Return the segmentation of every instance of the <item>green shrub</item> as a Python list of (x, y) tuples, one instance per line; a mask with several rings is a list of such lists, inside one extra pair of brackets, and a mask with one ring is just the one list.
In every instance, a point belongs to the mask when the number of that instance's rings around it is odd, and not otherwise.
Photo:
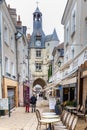
[(67, 101), (66, 104), (66, 106), (75, 106), (75, 101)]

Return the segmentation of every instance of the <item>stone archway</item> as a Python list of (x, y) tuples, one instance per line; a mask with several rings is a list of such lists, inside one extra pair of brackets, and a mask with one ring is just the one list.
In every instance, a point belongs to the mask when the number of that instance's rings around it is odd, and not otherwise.
[(37, 93), (42, 92), (44, 97), (45, 92), (44, 94), (42, 91), (42, 88), (43, 90), (46, 85), (46, 82), (42, 79), (41, 78), (37, 78), (33, 83), (33, 91)]

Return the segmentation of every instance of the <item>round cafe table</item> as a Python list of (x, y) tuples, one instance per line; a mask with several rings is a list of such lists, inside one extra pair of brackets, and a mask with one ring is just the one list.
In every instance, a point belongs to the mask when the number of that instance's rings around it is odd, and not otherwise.
[(50, 118), (52, 119), (53, 118), (59, 118), (59, 115), (42, 115), (43, 118), (51, 119)]
[(52, 130), (52, 123), (59, 122), (61, 120), (58, 118), (51, 118), (47, 119), (41, 119), (40, 122), (43, 123), (49, 124), (49, 128), (46, 130)]
[(43, 116), (50, 115), (56, 115), (56, 113), (54, 112), (43, 112), (42, 114)]

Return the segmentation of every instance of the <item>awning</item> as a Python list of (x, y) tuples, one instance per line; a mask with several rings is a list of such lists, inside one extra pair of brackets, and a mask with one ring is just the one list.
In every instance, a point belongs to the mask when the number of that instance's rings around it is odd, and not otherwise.
[(61, 83), (63, 85), (65, 85), (75, 83), (77, 82), (77, 77), (73, 77), (73, 78), (63, 80)]
[(45, 91), (51, 89), (54, 85), (54, 83), (51, 83), (45, 87), (42, 91)]
[(47, 85), (47, 87), (45, 87), (42, 91), (50, 90), (51, 89), (57, 87), (60, 83), (61, 85), (61, 81), (57, 82), (53, 82)]

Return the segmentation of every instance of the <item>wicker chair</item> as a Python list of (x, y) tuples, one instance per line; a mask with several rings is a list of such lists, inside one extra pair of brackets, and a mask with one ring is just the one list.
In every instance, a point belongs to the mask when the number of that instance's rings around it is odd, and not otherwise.
[(71, 111), (73, 112), (71, 113), (76, 114), (78, 113), (80, 109), (80, 105), (78, 105), (76, 110)]
[(77, 116), (80, 118), (85, 120), (86, 122), (87, 120), (87, 116), (85, 107), (82, 111), (77, 113)]
[(69, 122), (68, 127), (65, 128), (64, 126), (64, 128), (59, 126), (57, 127), (58, 128), (54, 127), (54, 130), (75, 130), (77, 124), (78, 118), (77, 116), (71, 115)]
[(36, 110), (36, 115), (38, 123), (37, 125), (37, 129), (35, 130), (38, 130), (38, 128), (41, 130), (41, 125), (45, 125), (47, 130), (47, 124), (46, 123), (42, 123), (40, 122), (41, 118), (41, 115), (39, 110), (37, 108)]

